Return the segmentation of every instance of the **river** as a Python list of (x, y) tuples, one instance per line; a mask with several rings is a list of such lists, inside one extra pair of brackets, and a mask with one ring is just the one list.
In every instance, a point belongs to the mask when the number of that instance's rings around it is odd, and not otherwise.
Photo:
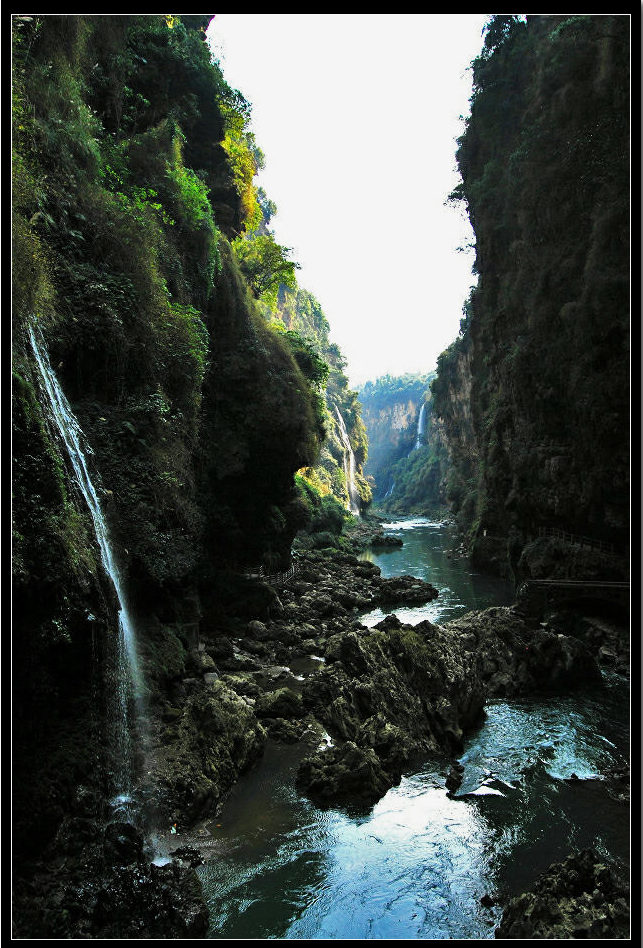
[[(627, 682), (613, 674), (604, 678), (604, 688), (569, 696), (488, 703), (483, 723), (466, 741), (460, 761), (464, 767), (463, 783), (454, 798), (447, 797), (444, 784), (450, 761), (433, 759), (417, 772), (407, 774), (364, 816), (337, 809), (321, 811), (293, 790), (293, 778), (302, 750), (269, 742), (261, 763), (235, 786), (219, 819), (201, 828), (200, 849), (208, 860), (199, 872), (210, 911), (210, 938), (379, 939), (469, 939), (492, 938), (501, 914), (501, 900), (528, 887), (545, 867), (576, 849), (591, 845), (624, 866), (629, 862), (629, 807), (608, 795), (604, 774), (629, 759)], [(405, 539), (402, 547), (369, 556), (387, 577), (407, 572), (428, 580), (440, 589), (440, 598), (416, 610), (396, 609), (401, 620), (444, 622), (470, 610), (511, 602), (511, 591), (506, 582), (474, 573), (467, 562), (447, 555), (452, 540), (446, 527), (421, 518), (394, 521), (385, 529)], [(361, 619), (372, 626), (383, 614), (374, 611)]]

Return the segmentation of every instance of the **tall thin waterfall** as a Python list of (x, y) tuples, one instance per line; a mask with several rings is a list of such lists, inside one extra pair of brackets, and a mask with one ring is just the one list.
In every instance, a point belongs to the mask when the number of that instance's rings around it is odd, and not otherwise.
[(413, 450), (418, 450), (425, 442), (426, 414), (426, 403), (423, 401), (418, 418), (418, 426), (416, 440)]
[(356, 467), (354, 455), (344, 420), (338, 407), (335, 408), (339, 426), (341, 438), (344, 449), (344, 471), (346, 480), (348, 495), (348, 508), (353, 515), (360, 516), (360, 496), (356, 484), (355, 471)]
[(99, 499), (90, 476), (86, 459), (91, 450), (86, 444), (84, 436), (52, 369), (45, 344), (39, 331), (33, 324), (29, 329), (30, 340), (56, 424), (67, 450), (79, 487), (91, 514), (104, 568), (113, 582), (119, 604), (119, 629), (114, 672), (115, 679), (112, 697), (112, 739), (115, 744), (114, 787), (116, 802), (127, 802), (131, 796), (133, 769), (131, 723), (129, 717), (130, 693), (135, 700), (139, 717), (143, 716), (144, 690), (136, 643), (134, 625), (126, 599)]

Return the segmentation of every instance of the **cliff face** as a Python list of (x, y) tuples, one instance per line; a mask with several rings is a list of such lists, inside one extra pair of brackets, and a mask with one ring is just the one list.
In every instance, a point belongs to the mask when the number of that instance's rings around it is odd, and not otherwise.
[[(362, 408), (357, 393), (350, 388), (345, 371), (346, 361), (338, 346), (330, 341), (330, 326), (317, 299), (309, 291), (299, 288), (292, 292), (282, 285), (272, 318), (277, 326), (284, 327), (287, 333), (296, 333), (309, 350), (309, 358), (320, 359), (325, 364), (326, 378), (322, 407), (324, 422), (325, 437), (317, 464), (300, 472), (310, 489), (335, 498), (344, 508), (366, 510), (372, 501), (372, 487), (366, 479), (364, 469), (370, 448), (362, 415)], [(347, 469), (350, 478), (350, 451), (353, 455), (353, 483), (347, 483)]]
[(505, 571), (509, 534), (523, 543), (546, 525), (626, 546), (628, 534), (629, 186), (629, 18), (625, 16), (529, 16), (525, 24), (513, 15), (497, 15), (490, 23), (482, 55), (475, 62), (471, 113), (456, 156), (463, 181), (451, 197), (465, 201), (476, 238), (476, 267), (480, 279), (468, 305), (462, 338), (441, 357), (434, 392), (457, 470), (451, 492), (464, 529), (468, 530), (475, 559)]
[[(386, 493), (387, 469), (393, 460), (406, 455), (412, 448), (417, 427), (420, 408), (419, 403), (410, 400), (404, 403), (399, 402), (381, 409), (375, 413), (366, 415), (367, 430), (369, 434), (369, 460), (368, 471), (375, 480), (376, 484), (381, 484)], [(384, 495), (380, 492), (380, 498)]]
[(406, 376), (398, 378), (387, 376), (365, 384), (359, 393), (368, 440), (369, 450), (365, 473), (375, 481), (374, 497), (380, 502), (391, 486), (391, 466), (399, 459), (407, 456), (412, 449), (417, 435), (419, 413), (428, 383), (428, 376)]
[(434, 373), (423, 376), (386, 377), (366, 384), (360, 394), (369, 444), (369, 457), (366, 471), (375, 481), (374, 495), (382, 509), (391, 513), (411, 513), (434, 514), (444, 507), (444, 493), (448, 464), (443, 422), (435, 416), (429, 388)]
[(465, 335), (460, 337), (438, 358), (438, 374), (431, 384), (434, 406), (434, 423), (440, 427), (440, 435), (448, 460), (445, 466), (447, 470), (444, 487), (445, 500), (460, 523), (469, 524), (475, 517), (478, 493), (479, 452), (474, 428), (471, 401), (472, 378), (471, 373), (471, 340)]
[(70, 813), (83, 815), (78, 788), (86, 787), (96, 817), (106, 790), (109, 764), (103, 753), (110, 682), (105, 658), (118, 632), (117, 602), (103, 569), (92, 524), (51, 417), (28, 336), (29, 325), (38, 325), (58, 379), (84, 432), (91, 476), (99, 491), (123, 579), (139, 622), (142, 659), (153, 715), (167, 711), (171, 683), (187, 673), (190, 630), (200, 621), (210, 633), (217, 609), (217, 577), (221, 570), (283, 560), (302, 519), (293, 474), (317, 459), (324, 429), (315, 383), (297, 361), (291, 344), (265, 324), (241, 274), (229, 242), (244, 227), (245, 184), (229, 155), (253, 156), (244, 128), (245, 106), (210, 60), (203, 32), (210, 16), (45, 16), (14, 17), (13, 384), (14, 650), (14, 844), (18, 866), (45, 849)]

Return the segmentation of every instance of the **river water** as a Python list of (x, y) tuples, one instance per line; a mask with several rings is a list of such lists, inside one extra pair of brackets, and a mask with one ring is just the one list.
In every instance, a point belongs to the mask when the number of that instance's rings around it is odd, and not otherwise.
[[(501, 914), (501, 900), (526, 888), (551, 863), (589, 844), (624, 866), (629, 862), (629, 805), (609, 796), (604, 774), (629, 759), (627, 682), (613, 675), (604, 677), (604, 688), (562, 697), (490, 702), (483, 724), (468, 737), (460, 761), (464, 767), (463, 783), (453, 799), (446, 796), (444, 784), (450, 761), (432, 759), (419, 771), (405, 775), (366, 816), (335, 809), (323, 812), (295, 793), (292, 782), (302, 750), (269, 743), (260, 765), (236, 785), (219, 819), (201, 828), (200, 849), (208, 860), (199, 872), (210, 911), (210, 938), (492, 939)], [(473, 573), (466, 562), (446, 555), (452, 539), (444, 527), (421, 518), (394, 522), (386, 528), (404, 538), (404, 547), (368, 556), (389, 576), (407, 572), (430, 581), (440, 589), (440, 598), (418, 610), (395, 610), (402, 620), (444, 622), (466, 611), (511, 602), (511, 590), (501, 581)], [(361, 620), (370, 625), (379, 620), (376, 612)]]

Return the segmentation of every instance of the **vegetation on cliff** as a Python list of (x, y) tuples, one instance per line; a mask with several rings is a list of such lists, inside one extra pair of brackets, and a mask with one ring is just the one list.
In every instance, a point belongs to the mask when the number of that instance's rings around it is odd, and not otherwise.
[(445, 507), (444, 482), (447, 475), (447, 453), (439, 422), (434, 413), (430, 385), (435, 375), (435, 371), (424, 374), (406, 374), (400, 377), (385, 376), (366, 383), (359, 392), (369, 444), (369, 459), (365, 472), (375, 480), (375, 496), (378, 506), (386, 512), (432, 514)]
[[(159, 715), (168, 711), (168, 690), (186, 671), (195, 623), (211, 624), (221, 610), (221, 571), (263, 564), (277, 567), (289, 558), (293, 537), (308, 519), (294, 473), (316, 466), (329, 418), (323, 395), (328, 370), (322, 358), (299, 334), (265, 319), (265, 286), (252, 274), (242, 235), (255, 232), (271, 203), (252, 181), (263, 158), (250, 130), (250, 105), (227, 84), (204, 39), (211, 15), (49, 15), (13, 16), (13, 345), (14, 707), (15, 841), (18, 861), (44, 850), (74, 807), (79, 784), (88, 783), (99, 796), (105, 790), (105, 696), (111, 687), (103, 659), (118, 626), (114, 593), (101, 568), (91, 521), (68, 469), (68, 459), (49, 416), (28, 336), (29, 325), (40, 326), (56, 373), (87, 438), (90, 463), (140, 628), (142, 658), (152, 706)], [(294, 268), (278, 255), (267, 263), (274, 283), (289, 285)], [(234, 776), (232, 770), (214, 791), (220, 795)], [(357, 407), (351, 430), (359, 431)]]
[(456, 156), (462, 180), (450, 198), (464, 202), (475, 233), (478, 283), (466, 305), (460, 338), (440, 358), (432, 393), (449, 444), (452, 466), (447, 492), (479, 562), (506, 570), (508, 536), (521, 545), (545, 525), (625, 545), (628, 537), (629, 189), (629, 17), (624, 15), (494, 15), (487, 25), (483, 51), (473, 63), (471, 110)]
[(339, 415), (343, 421), (353, 454), (355, 467), (354, 476), (361, 509), (366, 511), (372, 499), (372, 486), (363, 474), (369, 449), (366, 429), (362, 417), (362, 406), (357, 392), (351, 389), (345, 371), (347, 363), (338, 345), (330, 341), (330, 327), (319, 302), (311, 293), (296, 286), (292, 290), (282, 285), (271, 325), (285, 332), (286, 337), (296, 340), (306, 359), (320, 360), (325, 369), (323, 400), (325, 439), (317, 463), (302, 470), (299, 475), (307, 481), (307, 490), (313, 489), (323, 498), (335, 498), (345, 508), (349, 506), (351, 485), (347, 484), (345, 458), (347, 447), (343, 440)]

